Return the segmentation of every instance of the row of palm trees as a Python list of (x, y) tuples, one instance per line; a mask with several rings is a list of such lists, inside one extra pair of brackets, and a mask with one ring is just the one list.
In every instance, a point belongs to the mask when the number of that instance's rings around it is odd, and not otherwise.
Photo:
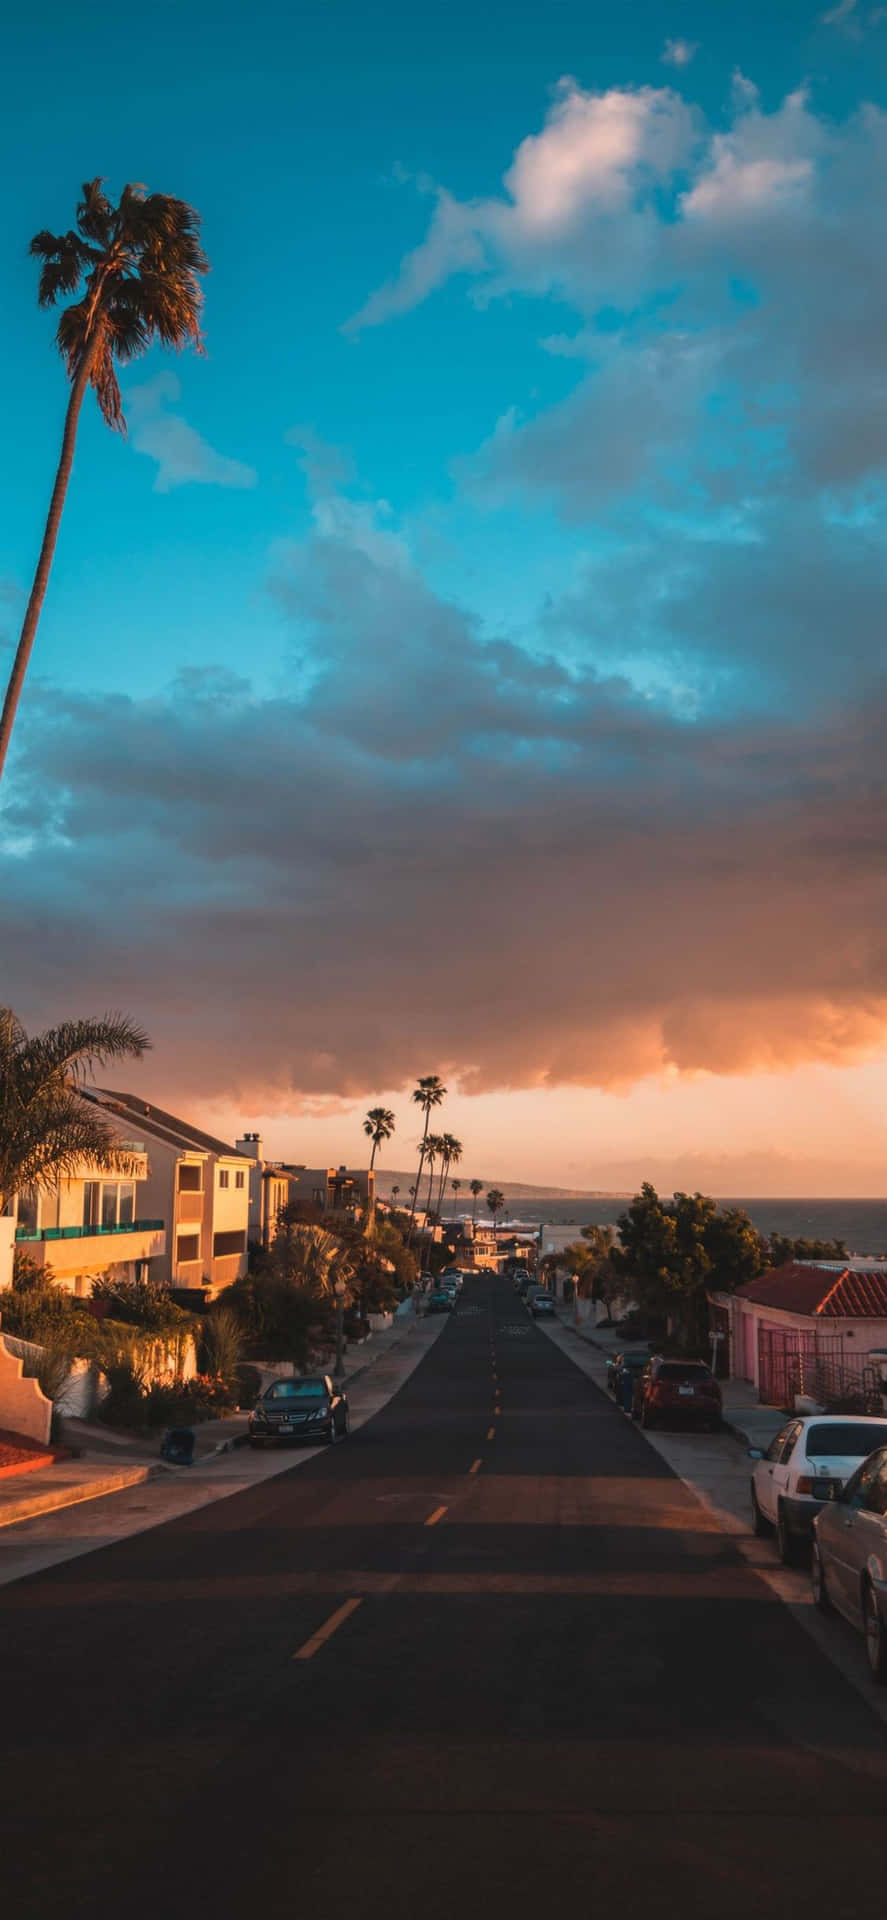
[[(424, 1117), (416, 1182), (409, 1189), (411, 1199), (407, 1244), (411, 1244), (423, 1178), (427, 1172), (426, 1214), (441, 1212), (444, 1191), (451, 1168), (460, 1164), (464, 1151), (462, 1143), (451, 1133), (431, 1133), (430, 1126), (432, 1112), (443, 1104), (448, 1091), (437, 1074), (420, 1077), (411, 1095), (412, 1101), (422, 1109)], [(395, 1116), (391, 1110), (378, 1106), (368, 1110), (363, 1123), (364, 1134), (372, 1141), (370, 1171), (374, 1168), (377, 1151), (395, 1133)], [(487, 1206), (494, 1220), (505, 1205), (505, 1196), (497, 1187), (487, 1194)], [(478, 1198), (483, 1191), (483, 1182), (473, 1178), (468, 1184), (472, 1197), (472, 1223), (476, 1222)], [(456, 1200), (463, 1184), (457, 1176), (449, 1182)], [(396, 1184), (392, 1189), (392, 1198), (397, 1200), (401, 1189)]]

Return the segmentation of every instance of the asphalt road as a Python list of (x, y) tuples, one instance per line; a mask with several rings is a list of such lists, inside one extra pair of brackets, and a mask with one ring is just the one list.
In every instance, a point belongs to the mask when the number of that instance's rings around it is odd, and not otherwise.
[(663, 1461), (560, 1350), (530, 1323), (506, 1281), (468, 1284), (457, 1315), (389, 1406), (345, 1443), (281, 1478), (0, 1592), (1, 1888), (4, 1910), (27, 1918), (314, 1915), (428, 1920), (500, 1913), (535, 1920), (555, 1908), (626, 1915), (859, 1915), (883, 1904), (887, 1762), (882, 1727)]

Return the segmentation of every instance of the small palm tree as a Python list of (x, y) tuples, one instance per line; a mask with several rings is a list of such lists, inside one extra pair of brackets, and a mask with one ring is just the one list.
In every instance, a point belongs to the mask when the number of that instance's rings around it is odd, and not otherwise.
[(412, 1201), (407, 1239), (407, 1246), (411, 1244), (414, 1227), (416, 1204), (416, 1196), (420, 1188), (425, 1156), (431, 1109), (443, 1103), (446, 1093), (446, 1089), (438, 1075), (434, 1074), (421, 1077), (411, 1095), (412, 1101), (422, 1107), (425, 1117), (424, 1128), (420, 1147), (419, 1164), (415, 1192), (411, 1187)]
[(200, 348), (201, 277), (209, 267), (199, 243), (199, 215), (184, 202), (165, 194), (146, 194), (140, 186), (126, 185), (116, 208), (103, 192), (98, 178), (84, 184), (76, 215), (76, 229), (59, 236), (43, 230), (30, 243), (30, 253), (41, 261), (38, 296), (40, 307), (52, 306), (63, 296), (81, 291), (79, 299), (62, 311), (55, 337), (71, 383), (59, 461), (38, 562), (0, 719), (0, 773), (1, 777), (46, 591), (73, 461), (80, 412), (88, 384), (94, 388), (103, 418), (112, 429), (126, 432), (115, 362), (124, 364), (143, 354), (155, 342), (181, 350), (188, 342)]
[(120, 1014), (72, 1021), (30, 1038), (11, 1009), (0, 1007), (0, 1214), (21, 1190), (44, 1191), (54, 1188), (60, 1180), (72, 1176), (84, 1162), (125, 1177), (135, 1167), (99, 1108), (84, 1091), (83, 1082), (94, 1070), (113, 1060), (141, 1057), (151, 1044), (140, 1028)]
[(442, 1137), (443, 1151), (437, 1205), (437, 1211), (440, 1216), (442, 1205), (444, 1185), (451, 1165), (461, 1162), (463, 1151), (462, 1143), (451, 1134), (445, 1133)]
[(483, 1183), (477, 1179), (473, 1179), (469, 1184), (471, 1193), (473, 1197), (472, 1212), (472, 1223), (476, 1225), (476, 1216), (478, 1199), (483, 1190)]
[(495, 1231), (497, 1215), (505, 1208), (505, 1194), (499, 1188), (493, 1188), (487, 1193), (486, 1200), (487, 1209), (492, 1217), (494, 1232)]
[(458, 1205), (458, 1196), (462, 1183), (460, 1179), (455, 1178), (450, 1182), (452, 1193), (453, 1191), (455, 1204)]
[(397, 1199), (401, 1190), (399, 1184), (394, 1184), (391, 1189), (391, 1194), (392, 1200), (396, 1202)]
[(381, 1107), (376, 1107), (368, 1111), (363, 1123), (363, 1131), (373, 1142), (369, 1171), (373, 1170), (377, 1149), (384, 1142), (391, 1138), (395, 1130), (395, 1117), (392, 1111)]

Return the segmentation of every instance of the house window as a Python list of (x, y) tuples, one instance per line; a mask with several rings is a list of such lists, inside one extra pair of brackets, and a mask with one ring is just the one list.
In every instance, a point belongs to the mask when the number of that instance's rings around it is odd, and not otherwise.
[(226, 1190), (229, 1186), (229, 1171), (226, 1169), (219, 1169), (219, 1187)]
[[(84, 1185), (83, 1200), (83, 1225), (84, 1229), (95, 1227), (99, 1220), (99, 1206), (100, 1190), (99, 1183), (94, 1181), (85, 1181)], [(21, 1202), (20, 1204), (20, 1218), (21, 1216)]]
[(131, 1182), (121, 1182), (119, 1190), (118, 1222), (120, 1226), (132, 1225), (135, 1217), (135, 1184)]
[(239, 1170), (235, 1172), (235, 1188), (238, 1190), (244, 1190), (245, 1175), (243, 1170)]
[(199, 1260), (200, 1256), (200, 1234), (193, 1234), (179, 1234), (177, 1242), (177, 1263), (183, 1263)]
[(103, 1184), (101, 1194), (101, 1224), (104, 1229), (114, 1228), (117, 1224), (118, 1190), (117, 1183)]
[(178, 1191), (198, 1192), (202, 1190), (202, 1167), (198, 1164), (180, 1164), (178, 1170)]
[(213, 1239), (213, 1257), (217, 1258), (240, 1254), (244, 1252), (245, 1237), (242, 1231), (223, 1231), (215, 1233)]

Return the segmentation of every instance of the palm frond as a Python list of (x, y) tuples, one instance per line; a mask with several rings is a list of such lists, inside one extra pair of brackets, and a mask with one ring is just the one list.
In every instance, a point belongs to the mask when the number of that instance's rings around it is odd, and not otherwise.
[(77, 223), (82, 234), (106, 249), (112, 238), (114, 230), (114, 208), (102, 190), (104, 183), (100, 176), (83, 184), (81, 200), (77, 208)]
[(82, 297), (61, 314), (56, 337), (70, 379), (74, 378), (87, 349), (92, 356), (90, 379), (104, 418), (113, 429), (126, 431), (114, 362), (127, 363), (143, 354), (153, 342), (179, 350), (189, 345), (202, 352), (201, 322), (203, 295), (200, 281), (210, 267), (200, 242), (200, 215), (187, 203), (171, 195), (147, 192), (135, 182), (125, 186), (116, 207), (107, 197), (101, 177), (85, 182), (77, 209), (78, 229), (59, 236), (43, 229), (31, 241), (30, 252), (42, 262), (38, 291), (39, 304), (46, 307), (86, 283)]

